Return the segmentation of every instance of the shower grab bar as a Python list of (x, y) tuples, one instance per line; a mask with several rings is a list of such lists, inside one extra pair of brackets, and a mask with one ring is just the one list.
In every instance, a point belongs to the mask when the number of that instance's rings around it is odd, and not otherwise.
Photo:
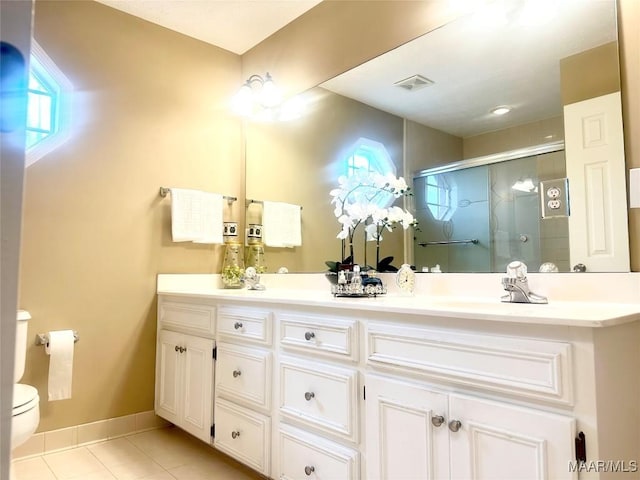
[(431, 245), (440, 245), (463, 244), (478, 244), (480, 240), (476, 239), (469, 239), (467, 240), (453, 240), (439, 241), (421, 242), (417, 245), (424, 247)]

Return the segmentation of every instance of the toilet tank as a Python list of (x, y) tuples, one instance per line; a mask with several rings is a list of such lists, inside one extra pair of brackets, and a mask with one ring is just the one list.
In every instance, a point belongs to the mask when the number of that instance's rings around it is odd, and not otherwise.
[(18, 383), (24, 374), (25, 366), (27, 343), (28, 320), (32, 318), (27, 311), (22, 310), (18, 310), (17, 315), (16, 335), (15, 354), (14, 377), (14, 383)]

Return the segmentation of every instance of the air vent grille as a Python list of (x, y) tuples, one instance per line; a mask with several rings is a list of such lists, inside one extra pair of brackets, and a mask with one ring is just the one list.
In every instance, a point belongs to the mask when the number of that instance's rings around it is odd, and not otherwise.
[(434, 84), (434, 81), (420, 75), (414, 75), (405, 79), (394, 83), (394, 85), (409, 91), (415, 91), (429, 86)]

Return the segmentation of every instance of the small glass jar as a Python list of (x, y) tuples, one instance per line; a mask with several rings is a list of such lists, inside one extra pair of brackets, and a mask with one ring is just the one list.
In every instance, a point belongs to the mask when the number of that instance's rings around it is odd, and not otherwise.
[(264, 245), (260, 242), (255, 243), (250, 243), (247, 247), (246, 264), (247, 268), (248, 266), (254, 267), (257, 273), (261, 274), (266, 272), (266, 268), (264, 256)]
[(242, 288), (243, 284), (244, 266), (242, 244), (235, 242), (230, 242), (226, 244), (221, 276), (224, 288)]

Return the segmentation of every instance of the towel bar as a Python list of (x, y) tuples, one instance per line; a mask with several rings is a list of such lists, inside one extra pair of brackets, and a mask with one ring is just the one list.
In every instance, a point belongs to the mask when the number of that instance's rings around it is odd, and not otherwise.
[[(162, 197), (166, 197), (170, 192), (171, 189), (167, 187), (160, 187), (159, 191), (159, 195)], [(237, 201), (237, 197), (231, 196), (223, 195), (223, 198), (227, 200), (230, 203)]]
[[(246, 199), (245, 204), (247, 207), (251, 204), (255, 203), (258, 204), (264, 204), (264, 201), (260, 200), (250, 199)], [(301, 211), (303, 208), (301, 205), (300, 207)]]
[[(37, 333), (36, 336), (35, 345), (48, 345), (49, 341), (49, 339), (48, 334), (44, 333)], [(75, 343), (79, 341), (79, 334), (74, 329), (73, 333), (74, 339), (74, 343)]]

